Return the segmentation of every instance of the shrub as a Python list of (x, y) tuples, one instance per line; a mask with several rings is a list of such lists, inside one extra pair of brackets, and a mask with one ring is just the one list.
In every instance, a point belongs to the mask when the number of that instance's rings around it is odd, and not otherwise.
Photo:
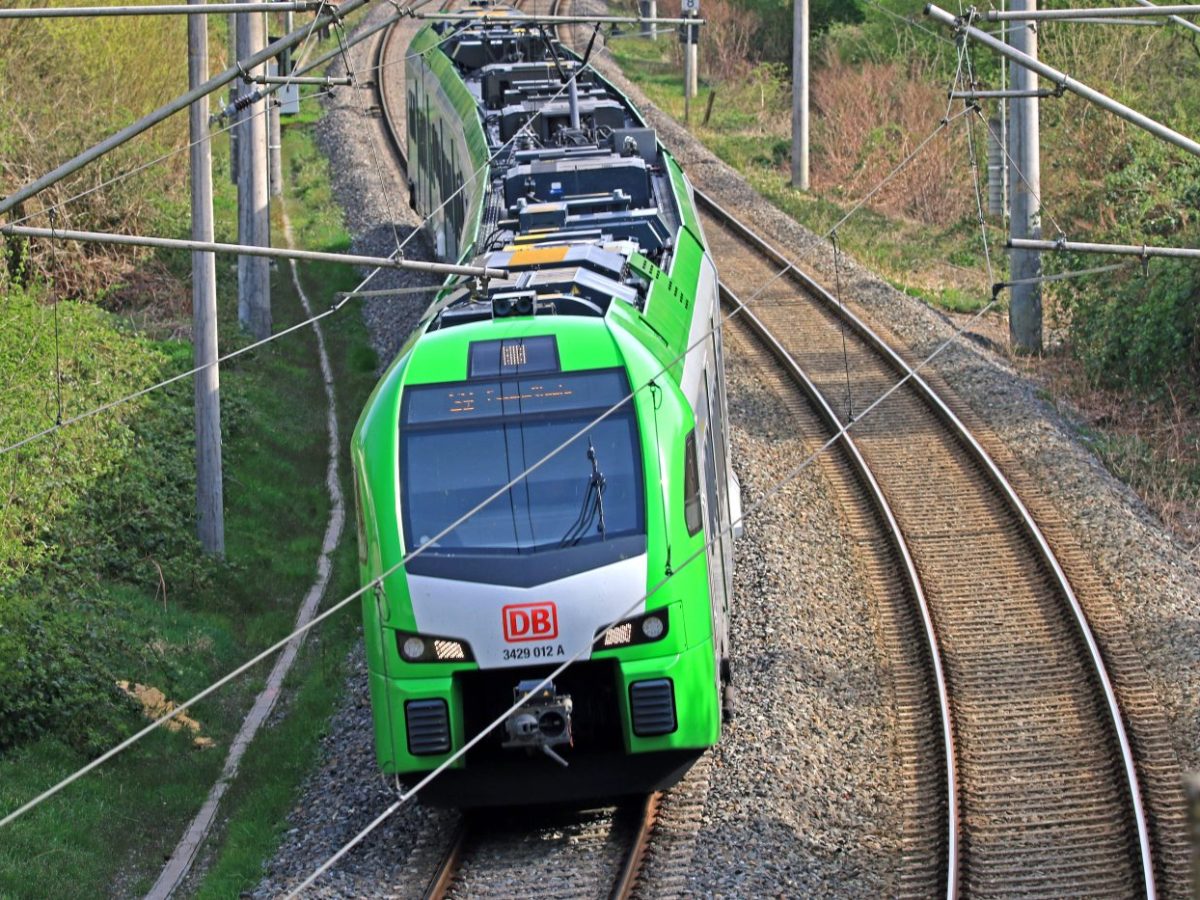
[(1071, 345), (1093, 382), (1107, 387), (1131, 388), (1159, 401), (1182, 388), (1184, 398), (1194, 404), (1200, 399), (1196, 386), (1200, 379), (1200, 267), (1191, 261), (1153, 260), (1144, 276), (1140, 274), (1120, 281), (1106, 280), (1063, 295), (1063, 302), (1069, 318)]
[[(816, 191), (856, 201), (880, 183), (933, 130), (944, 111), (944, 89), (921, 77), (914, 77), (897, 63), (865, 63), (855, 66), (843, 62), (834, 52), (826, 52), (813, 80), (812, 103), (814, 108), (812, 177)], [(960, 119), (930, 143), (920, 155), (871, 199), (872, 208), (937, 226), (957, 221), (970, 210), (973, 187), (968, 168), (968, 152), (963, 123)]]
[[(186, 17), (27, 20), (5, 23), (0, 51), (0, 194), (7, 195), (186, 89)], [(58, 225), (87, 230), (147, 231), (166, 204), (186, 201), (186, 165), (161, 165), (73, 201), (60, 215)], [(90, 296), (122, 280), (132, 259), (146, 257), (146, 252), (102, 246), (43, 241), (32, 244), (32, 271), (51, 278), (60, 295)], [(26, 202), (13, 218), (32, 213), (80, 193), (186, 143), (187, 116), (177, 115)]]

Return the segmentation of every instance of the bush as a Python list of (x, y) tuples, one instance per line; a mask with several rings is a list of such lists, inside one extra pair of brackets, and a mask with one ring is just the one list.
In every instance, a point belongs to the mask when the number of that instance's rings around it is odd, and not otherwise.
[(0, 752), (53, 730), (59, 731), (64, 741), (83, 754), (92, 756), (128, 735), (136, 720), (134, 703), (115, 685), (119, 675), (108, 664), (120, 652), (128, 653), (115, 610), (77, 597), (70, 599), (24, 596), (10, 592), (0, 596), (0, 684)]
[[(0, 458), (0, 686), (0, 750), (52, 730), (83, 753), (93, 753), (127, 730), (131, 720), (129, 700), (113, 685), (145, 652), (127, 609), (110, 598), (115, 585), (136, 585), (153, 597), (162, 569), (183, 596), (212, 576), (192, 537), (192, 476), (187, 448), (192, 440), (190, 383), (183, 382), (72, 425)], [(65, 301), (57, 306), (62, 366), (55, 364), (53, 309), (39, 302), (42, 292), (11, 287), (0, 295), (0, 380), (10, 401), (0, 407), (0, 447), (52, 425), (57, 415), (57, 380), (62, 384), (65, 419), (145, 387), (173, 368), (186, 368), (188, 350), (177, 345), (155, 345), (119, 330), (114, 317), (92, 305)]]
[[(813, 80), (812, 103), (814, 108), (813, 177), (815, 189), (830, 196), (856, 200), (873, 189), (933, 131), (944, 111), (944, 89), (923, 78), (914, 77), (897, 63), (848, 65), (832, 52), (826, 52)], [(925, 147), (920, 157), (907, 166), (872, 198), (871, 207), (891, 215), (910, 218), (927, 224), (940, 225), (957, 222), (971, 211), (973, 196), (964, 121), (955, 122)]]
[[(186, 16), (26, 20), (5, 23), (0, 48), (0, 180), (0, 196), (8, 194), (186, 90)], [(85, 230), (148, 231), (166, 205), (186, 202), (186, 155), (183, 165), (160, 165), (80, 198), (61, 212), (57, 225)], [(50, 278), (61, 295), (91, 296), (119, 282), (126, 276), (131, 258), (147, 256), (146, 251), (43, 241), (32, 244), (32, 270)], [(187, 115), (177, 115), (27, 201), (14, 217), (30, 214), (82, 192), (186, 143)]]
[(1200, 379), (1200, 268), (1195, 263), (1175, 260), (1153, 260), (1145, 277), (1139, 274), (1120, 282), (1108, 280), (1065, 295), (1064, 304), (1069, 317), (1071, 345), (1094, 383), (1113, 388), (1132, 388), (1158, 401), (1181, 389), (1184, 398), (1195, 404), (1199, 399), (1196, 386)]

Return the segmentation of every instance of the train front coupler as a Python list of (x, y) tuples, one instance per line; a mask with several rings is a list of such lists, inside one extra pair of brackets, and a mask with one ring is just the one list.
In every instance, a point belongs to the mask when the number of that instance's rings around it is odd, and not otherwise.
[(571, 725), (573, 705), (570, 695), (557, 695), (553, 682), (549, 682), (538, 690), (538, 680), (522, 680), (514, 690), (514, 701), (521, 702), (521, 706), (504, 721), (508, 740), (503, 743), (504, 748), (524, 748), (530, 752), (540, 750), (565, 768), (570, 764), (552, 748), (564, 744), (570, 746), (572, 742)]

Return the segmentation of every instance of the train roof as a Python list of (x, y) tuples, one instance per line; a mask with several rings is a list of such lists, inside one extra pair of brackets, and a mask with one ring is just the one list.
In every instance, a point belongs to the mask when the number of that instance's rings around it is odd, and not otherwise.
[[(427, 317), (425, 337), (432, 347), (450, 346), (446, 339), (433, 340), (439, 332), (469, 326), (472, 332), (500, 325), (500, 319), (575, 319), (612, 320), (597, 330), (570, 328), (572, 334), (596, 333), (619, 326), (633, 333), (667, 364), (684, 350), (688, 331), (687, 298), (696, 288), (697, 257), (706, 252), (683, 174), (629, 101), (576, 56), (514, 10), (489, 6), (472, 8), (477, 20), (435, 23), (416, 37), (412, 50), (432, 58), (443, 81), (449, 76), (464, 85), (481, 123), (492, 165), (474, 246), (476, 263), (508, 271), (507, 278), (451, 284)], [(615, 307), (636, 311), (637, 322)]]

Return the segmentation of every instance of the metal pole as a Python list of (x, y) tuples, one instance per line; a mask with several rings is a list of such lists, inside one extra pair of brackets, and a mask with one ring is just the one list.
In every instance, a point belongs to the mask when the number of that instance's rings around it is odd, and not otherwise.
[[(123, 144), (174, 114), (188, 107), (196, 100), (218, 90), (238, 77), (240, 72), (237, 66), (231, 66), (221, 73), (129, 125), (41, 177), (21, 188), (0, 201), (0, 214), (6, 213), (18, 204), (55, 184), (101, 156)], [(308, 32), (307, 25), (264, 48), (251, 59), (241, 59), (242, 66), (248, 70), (257, 67), (264, 61), (277, 55), (285, 48), (300, 43)], [(338, 6), (338, 15), (345, 15), (367, 4), (370, 0), (346, 0)], [(332, 15), (324, 15), (316, 21), (327, 23), (334, 21)]]
[(1140, 8), (1132, 7), (1114, 7), (1079, 9), (1063, 9), (1025, 10), (1014, 4), (1013, 8), (1007, 11), (997, 10), (989, 10), (983, 16), (989, 21), (1022, 21), (1063, 19), (1081, 21), (1097, 18), (1147, 17), (1178, 15), (1200, 15), (1200, 5), (1180, 5)]
[(93, 232), (11, 225), (0, 225), (0, 234), (33, 238), (49, 238), (96, 243), (103, 243), (191, 251), (206, 251), (282, 259), (293, 259), (415, 271), (439, 275), (452, 275), (492, 279), (509, 277), (508, 270), (497, 268), (430, 262), (400, 258), (378, 257), (283, 248), (247, 246), (236, 244), (100, 232)]
[[(188, 5), (106, 6), (0, 9), (0, 19), (29, 19), (82, 17), (87, 18), (120, 16), (171, 15), (186, 15), (192, 18), (197, 16), (241, 12), (241, 3), (207, 3), (195, 4), (190, 0)], [(250, 8), (262, 12), (279, 10), (286, 8), (296, 11), (313, 11), (319, 8), (320, 2), (303, 2), (263, 3), (250, 3)]]
[(690, 106), (691, 94), (690, 90), (691, 80), (691, 67), (693, 60), (690, 50), (691, 33), (689, 24), (685, 24), (683, 28), (684, 56), (683, 88), (684, 106), (684, 118), (685, 124), (690, 124)]
[(983, 99), (1010, 99), (1034, 96), (1044, 98), (1059, 96), (1058, 91), (1051, 89), (1040, 89), (1032, 91), (995, 90), (971, 90), (963, 91), (951, 90), (950, 99), (962, 99), (966, 100)]
[(649, 38), (653, 40), (657, 38), (657, 25), (652, 21), (648, 21), (657, 18), (657, 0), (639, 0), (638, 4), (639, 16), (642, 20), (640, 32), (640, 36)]
[(1116, 101), (1061, 72), (1009, 46), (986, 32), (965, 23), (950, 13), (930, 3), (926, 8), (926, 14), (937, 21), (960, 29), (971, 38), (997, 52), (1024, 68), (1029, 69), (1072, 92), (1168, 142), (1196, 156), (1200, 156), (1200, 144)]
[[(604, 24), (640, 24), (648, 20), (642, 16), (620, 16), (528, 15), (516, 14), (511, 16), (481, 15), (474, 13), (435, 13), (417, 12), (410, 17), (418, 20), (464, 22), (479, 26), (521, 24), (578, 24), (593, 25), (597, 23)], [(655, 24), (681, 26), (690, 24), (703, 25), (705, 20), (692, 17), (682, 16), (678, 18), (666, 17), (657, 17), (652, 20)]]
[[(239, 176), (239, 160), (240, 156), (238, 142), (238, 128), (234, 127), (227, 131), (230, 151), (229, 172), (231, 183), (237, 185)], [(228, 16), (227, 41), (227, 51), (228, 59), (237, 60), (237, 47), (236, 40), (238, 16), (231, 14)], [(231, 81), (227, 94), (227, 109), (233, 109), (238, 95), (240, 81)]]
[[(1200, 26), (1177, 16), (1169, 16), (1170, 23), (1181, 25), (1195, 32), (1200, 33)], [(1155, 5), (1149, 0), (1135, 0), (1135, 2), (1144, 7), (1152, 7)]]
[[(698, 95), (698, 25), (692, 24), (687, 26), (689, 30), (689, 38), (686, 48), (688, 67), (687, 97), (694, 98)], [(691, 16), (693, 23), (696, 19), (694, 12)]]
[[(239, 244), (262, 247), (270, 245), (267, 158), (267, 130), (262, 99), (243, 107), (239, 124), (238, 237)], [(260, 341), (271, 334), (270, 263), (263, 257), (245, 255), (238, 258), (238, 314), (240, 325)], [(263, 45), (265, 37), (261, 15), (254, 13), (238, 14), (237, 55), (238, 60), (251, 58)], [(255, 90), (253, 86), (243, 82), (239, 89), (243, 100)], [(262, 63), (247, 71), (252, 77), (264, 74)]]
[(794, 187), (807, 191), (809, 184), (809, 0), (793, 0), (793, 52), (792, 56), (793, 74), (792, 84), (793, 102), (792, 116), (791, 181)]
[(1200, 259), (1200, 249), (1191, 248), (1157, 247), (1142, 245), (1092, 243), (1061, 240), (1050, 241), (1012, 238), (1009, 242), (1011, 246), (1022, 249), (1049, 251), (1107, 254), (1134, 256), (1142, 258), (1161, 257), (1192, 259)]
[(281, 119), (281, 104), (276, 98), (271, 98), (264, 102), (268, 102), (269, 116), (268, 126), (269, 140), (268, 147), (270, 166), (270, 195), (274, 197), (282, 196)]
[(579, 130), (581, 126), (580, 121), (580, 114), (577, 81), (578, 70), (576, 69), (572, 74), (568, 82), (568, 106), (570, 127), (575, 130)]
[[(1040, 146), (1039, 97), (1027, 95), (1037, 90), (1037, 75), (1030, 69), (1013, 60), (1010, 73), (1011, 89), (1023, 95), (1009, 100), (1011, 146), (1010, 157), (1015, 163), (1010, 174), (1010, 236), (1014, 239), (1041, 239), (1040, 204)], [(1013, 248), (1010, 254), (1011, 281), (1015, 282), (1010, 295), (1009, 324), (1011, 346), (1019, 353), (1040, 353), (1042, 346), (1042, 309), (1041, 286), (1035, 281), (1041, 274), (1040, 252)], [(1013, 49), (1030, 59), (1037, 58), (1037, 25), (1031, 22), (1010, 32)], [(1017, 12), (1036, 9), (1036, 0), (1012, 0), (1010, 10)]]
[[(270, 97), (265, 100), (268, 110), (268, 140), (269, 178), (270, 193), (272, 197), (282, 196), (282, 167), (281, 146), (282, 142), (281, 127), (281, 104), (278, 98)], [(278, 63), (273, 62), (268, 65), (269, 74), (262, 77), (268, 81), (278, 73)]]
[[(192, 252), (192, 283), (194, 364), (197, 369), (195, 380), (195, 433), (197, 534), (204, 552), (224, 556), (223, 488), (219, 385), (215, 257), (212, 252)], [(206, 96), (196, 100), (189, 108), (191, 188), (191, 236), (194, 241), (212, 242), (214, 235), (211, 146), (208, 132), (209, 104)], [(189, 86), (194, 88), (208, 78), (208, 53), (207, 20), (199, 16), (188, 18), (188, 64)], [(204, 0), (189, 0), (198, 5)]]

